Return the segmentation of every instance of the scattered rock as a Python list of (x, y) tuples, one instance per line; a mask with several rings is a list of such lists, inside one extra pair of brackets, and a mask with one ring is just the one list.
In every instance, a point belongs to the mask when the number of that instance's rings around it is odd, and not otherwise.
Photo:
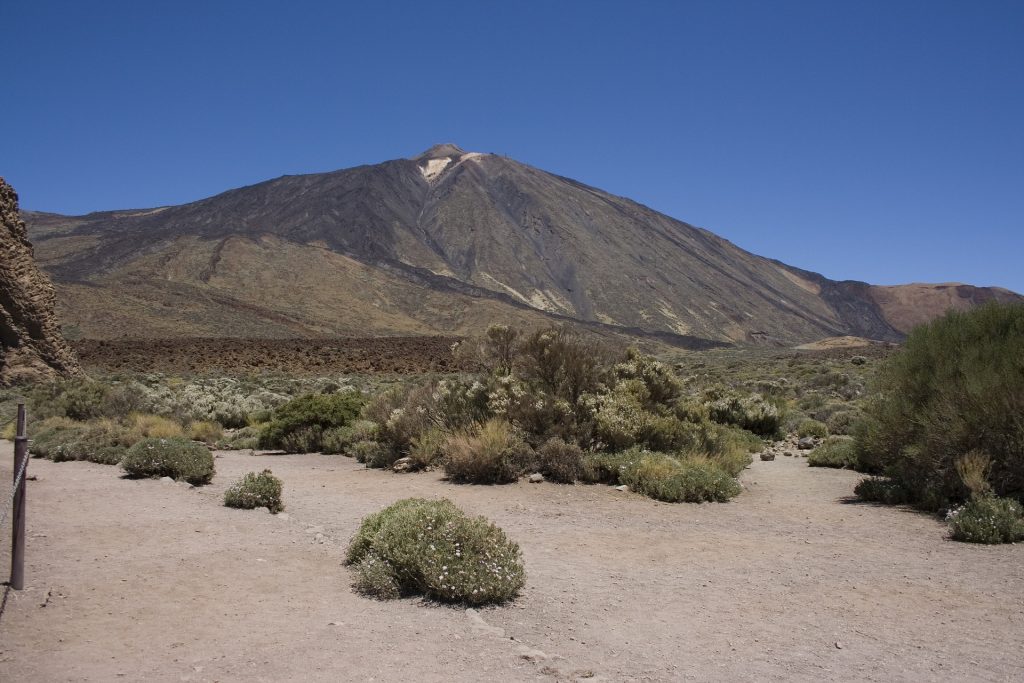
[(505, 637), (504, 629), (487, 624), (476, 609), (468, 608), (466, 614), (474, 630), (479, 632), (491, 634), (500, 637)]
[(816, 445), (816, 438), (808, 436), (799, 439), (797, 443), (798, 448), (802, 450), (808, 450), (813, 449)]
[(773, 461), (776, 456), (774, 452), (762, 452), (760, 455), (760, 461)]
[(615, 487), (615, 490), (620, 491), (627, 492), (630, 490), (629, 489), (628, 485), (620, 485)]
[(175, 482), (173, 478), (166, 476), (162, 477), (161, 477), (159, 481), (166, 484), (167, 483), (173, 484)]
[(541, 483), (545, 481), (543, 474), (539, 473), (534, 473), (529, 476), (529, 483)]
[(837, 641), (834, 644), (835, 648), (838, 649), (843, 649), (843, 647), (841, 643)]
[(392, 471), (399, 473), (406, 473), (413, 470), (413, 464), (411, 458), (407, 457), (403, 457), (394, 462), (392, 466)]
[(525, 660), (535, 662), (543, 661), (548, 659), (548, 655), (542, 651), (537, 649), (525, 649), (521, 651), (520, 657)]

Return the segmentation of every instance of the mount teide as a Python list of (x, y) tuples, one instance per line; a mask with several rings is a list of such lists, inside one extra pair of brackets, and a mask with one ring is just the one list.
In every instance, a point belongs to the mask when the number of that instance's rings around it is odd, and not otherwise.
[(625, 199), (496, 155), (466, 152), (451, 144), (436, 146), (416, 157), (321, 174), (286, 176), (181, 206), (95, 213), (79, 217), (25, 212), (38, 259), (57, 285), (62, 319), (70, 333), (93, 338), (205, 336), (264, 337), (473, 333), (496, 321), (530, 325), (572, 320), (613, 331), (655, 336), (684, 345), (757, 342), (793, 344), (842, 334), (896, 341), (912, 325), (944, 312), (993, 299), (1021, 299), (1007, 290), (955, 284), (878, 287), (851, 281), (839, 282), (746, 252), (724, 239)]

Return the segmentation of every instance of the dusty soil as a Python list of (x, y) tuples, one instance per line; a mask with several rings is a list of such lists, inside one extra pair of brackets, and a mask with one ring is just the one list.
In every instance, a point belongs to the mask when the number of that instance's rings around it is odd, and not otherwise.
[[(1024, 546), (979, 547), (949, 541), (942, 522), (910, 511), (852, 503), (846, 499), (858, 474), (809, 468), (798, 458), (755, 463), (743, 476), (746, 492), (729, 504), (671, 505), (601, 486), (517, 485), (493, 487), (451, 486), (434, 473), (399, 475), (365, 469), (345, 457), (256, 455), (219, 453), (215, 483), (200, 489), (153, 480), (123, 481), (113, 466), (31, 461), (27, 590), (11, 593), (0, 622), (0, 681), (151, 680), (163, 681), (402, 680), (822, 680), (1021, 680), (1024, 676)], [(361, 517), (404, 496), (444, 496), (497, 522), (523, 547), (528, 584), (514, 604), (473, 612), (414, 600), (379, 602), (354, 595), (341, 553)], [(285, 480), (286, 516), (222, 508), (221, 491), (242, 473), (267, 466)], [(10, 444), (2, 444), (0, 457), (9, 478)]]
[(454, 372), (462, 370), (450, 349), (459, 337), (418, 336), (412, 337), (337, 338), (325, 339), (251, 339), (227, 338), (80, 340), (71, 343), (83, 366), (89, 371), (108, 372), (158, 372), (176, 375), (205, 374), (273, 373), (322, 375), (330, 373), (345, 374), (409, 374)]

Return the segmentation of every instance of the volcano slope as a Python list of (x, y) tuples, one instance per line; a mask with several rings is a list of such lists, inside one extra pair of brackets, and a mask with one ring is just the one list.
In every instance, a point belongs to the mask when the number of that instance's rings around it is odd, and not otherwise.
[(1020, 298), (1006, 290), (958, 285), (917, 285), (910, 297), (897, 288), (880, 288), (858, 282), (839, 282), (746, 252), (722, 238), (625, 199), (498, 155), (466, 152), (453, 145), (438, 145), (417, 156), (327, 173), (282, 177), (181, 206), (96, 213), (77, 217), (25, 213), (41, 262), (58, 285), (61, 316), (71, 335), (89, 337), (292, 337), (460, 334), (478, 332), (495, 319), (525, 328), (569, 320), (600, 329), (661, 338), (685, 346), (764, 342), (788, 345), (843, 335), (898, 341), (912, 321), (992, 299)]

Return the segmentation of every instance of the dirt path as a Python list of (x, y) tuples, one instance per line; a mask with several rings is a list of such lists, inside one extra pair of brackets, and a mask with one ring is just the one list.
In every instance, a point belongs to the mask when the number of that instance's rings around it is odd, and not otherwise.
[[(518, 484), (500, 487), (454, 486), (433, 473), (400, 475), (368, 470), (340, 456), (255, 456), (223, 452), (214, 484), (194, 491), (183, 485), (119, 479), (116, 468), (86, 463), (31, 462), (27, 590), (11, 594), (0, 623), (0, 681), (153, 680), (160, 681), (409, 680), (821, 680), (1023, 680), (1024, 676), (1024, 546), (978, 547), (947, 541), (945, 527), (933, 518), (906, 511), (843, 502), (859, 475), (844, 471), (812, 470), (801, 460), (758, 461), (742, 476), (747, 491), (729, 505), (670, 505), (604, 487)], [(471, 612), (409, 600), (381, 603), (353, 594), (348, 569), (340, 565), (343, 548), (362, 516), (405, 496), (450, 497), (466, 510), (493, 518), (523, 547), (528, 586), (514, 605)], [(222, 490), (241, 474), (268, 466), (285, 481), (286, 517), (221, 507)], [(9, 477), (10, 443), (0, 444), (1, 477)]]

